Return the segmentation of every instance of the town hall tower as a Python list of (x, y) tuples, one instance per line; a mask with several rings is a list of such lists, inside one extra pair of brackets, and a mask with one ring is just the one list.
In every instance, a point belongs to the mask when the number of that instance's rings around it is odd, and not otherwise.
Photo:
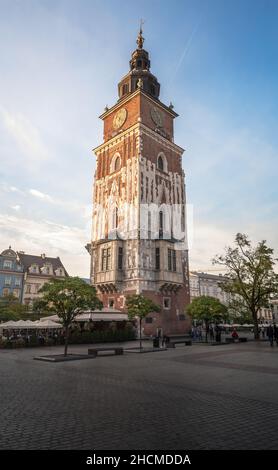
[(93, 195), (93, 224), (91, 250), (91, 283), (95, 286), (104, 305), (125, 312), (125, 297), (134, 294), (142, 294), (150, 298), (161, 306), (161, 312), (149, 315), (143, 324), (145, 334), (155, 334), (159, 328), (165, 334), (188, 332), (190, 321), (186, 313), (186, 306), (189, 302), (188, 254), (186, 238), (185, 179), (182, 163), (183, 149), (174, 143), (174, 119), (178, 116), (171, 105), (165, 105), (159, 99), (160, 85), (156, 77), (151, 73), (149, 55), (143, 47), (144, 40), (141, 27), (137, 40), (137, 49), (132, 53), (129, 71), (118, 84), (119, 99), (113, 107), (107, 108), (100, 117), (104, 124), (104, 142), (93, 150), (96, 156), (96, 168)]

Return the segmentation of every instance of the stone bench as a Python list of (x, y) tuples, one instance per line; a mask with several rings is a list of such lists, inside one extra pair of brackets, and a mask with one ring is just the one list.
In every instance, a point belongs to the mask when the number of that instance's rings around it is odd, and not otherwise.
[(192, 345), (192, 341), (191, 340), (183, 339), (178, 339), (176, 340), (174, 339), (166, 343), (166, 347), (169, 348), (175, 348), (175, 345), (178, 344), (184, 344), (186, 346), (190, 346)]
[(92, 355), (96, 357), (97, 356), (99, 352), (110, 351), (114, 351), (114, 354), (117, 355), (123, 355), (123, 348), (121, 347), (103, 347), (101, 348), (89, 348), (88, 351), (88, 355)]
[(226, 343), (233, 343), (237, 341), (238, 342), (247, 342), (247, 337), (240, 337), (236, 339), (235, 338), (227, 337), (229, 338), (225, 338)]

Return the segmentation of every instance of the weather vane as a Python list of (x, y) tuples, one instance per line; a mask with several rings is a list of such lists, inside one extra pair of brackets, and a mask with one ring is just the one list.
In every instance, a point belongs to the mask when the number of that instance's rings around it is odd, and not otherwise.
[(142, 27), (145, 22), (142, 18), (140, 21), (140, 30), (137, 38), (137, 42), (136, 40), (139, 49), (142, 49), (143, 47), (144, 39), (142, 35)]

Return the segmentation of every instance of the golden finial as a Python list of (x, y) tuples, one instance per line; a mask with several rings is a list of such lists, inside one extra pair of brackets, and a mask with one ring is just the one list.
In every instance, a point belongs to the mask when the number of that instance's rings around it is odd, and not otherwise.
[(139, 49), (142, 49), (143, 47), (144, 39), (142, 33), (142, 27), (144, 23), (144, 22), (141, 18), (140, 23), (140, 28), (137, 39), (136, 41)]

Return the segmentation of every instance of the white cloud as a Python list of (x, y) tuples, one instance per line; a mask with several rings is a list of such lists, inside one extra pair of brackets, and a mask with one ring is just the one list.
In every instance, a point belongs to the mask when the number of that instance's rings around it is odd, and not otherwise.
[(70, 275), (79, 275), (83, 277), (89, 277), (89, 267), (90, 261), (89, 256), (84, 247), (90, 239), (90, 232), (80, 229), (76, 227), (58, 224), (45, 220), (37, 221), (22, 217), (4, 214), (0, 214), (1, 249), (11, 245), (16, 250), (22, 250), (27, 253), (39, 255), (44, 252), (49, 256), (55, 257), (59, 256), (64, 264)]
[(53, 198), (47, 194), (43, 193), (42, 192), (35, 189), (30, 189), (29, 192), (31, 195), (42, 200), (44, 200), (48, 202), (54, 202)]
[(11, 206), (12, 209), (18, 212), (19, 210), (20, 212), (21, 206), (19, 205), (18, 205)]
[(48, 157), (48, 153), (45, 146), (42, 141), (40, 134), (38, 130), (30, 121), (27, 117), (20, 113), (14, 113), (10, 112), (3, 107), (0, 107), (0, 117), (3, 123), (6, 130), (9, 134), (14, 139), (17, 144), (19, 148), (30, 161), (37, 164), (38, 161), (46, 160)]

